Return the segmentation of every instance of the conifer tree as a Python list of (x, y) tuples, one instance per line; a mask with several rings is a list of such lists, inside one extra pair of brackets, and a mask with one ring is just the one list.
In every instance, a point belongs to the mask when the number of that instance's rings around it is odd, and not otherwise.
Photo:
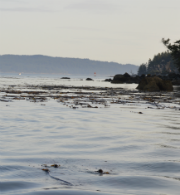
[(163, 37), (162, 41), (165, 46), (170, 50), (172, 57), (174, 61), (174, 63), (177, 67), (180, 73), (180, 40), (177, 41), (172, 44), (170, 43), (170, 39), (164, 39)]
[(144, 74), (146, 75), (147, 71), (147, 67), (146, 64), (141, 64), (139, 67), (138, 72), (139, 77), (140, 76)]

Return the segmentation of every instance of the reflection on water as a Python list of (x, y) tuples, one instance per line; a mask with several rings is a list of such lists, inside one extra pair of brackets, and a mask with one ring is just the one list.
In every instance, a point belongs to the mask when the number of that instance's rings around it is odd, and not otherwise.
[[(85, 194), (89, 195), (104, 194), (134, 194), (138, 195), (167, 194), (179, 194), (180, 188), (179, 177), (180, 164), (179, 151), (180, 138), (179, 127), (180, 111), (172, 109), (147, 109), (147, 105), (140, 104), (128, 105), (129, 104), (113, 105), (107, 108), (91, 109), (86, 108), (76, 109), (71, 109), (52, 99), (42, 104), (41, 102), (31, 102), (24, 100), (14, 100), (11, 102), (6, 102), (0, 101), (1, 110), (0, 129), (0, 192), (3, 194), (25, 194), (29, 195), (52, 194), (52, 195), (61, 194), (69, 195), (76, 194)], [(110, 87), (112, 84), (104, 82), (100, 79), (93, 81), (81, 81), (76, 78), (69, 81), (63, 81), (55, 77), (23, 77), (16, 79), (12, 78), (0, 78), (0, 88), (5, 88), (9, 85), (14, 85), (18, 89), (17, 85), (32, 84), (52, 84), (102, 86)], [(50, 171), (50, 175), (41, 170), (44, 163)], [(135, 88), (135, 85), (115, 85), (118, 87)], [(96, 172), (99, 168), (111, 174), (100, 174)], [(54, 178), (58, 178), (74, 185), (72, 186), (64, 185), (64, 183)], [(56, 168), (50, 166), (55, 163), (62, 166)], [(136, 114), (141, 111), (144, 114)]]

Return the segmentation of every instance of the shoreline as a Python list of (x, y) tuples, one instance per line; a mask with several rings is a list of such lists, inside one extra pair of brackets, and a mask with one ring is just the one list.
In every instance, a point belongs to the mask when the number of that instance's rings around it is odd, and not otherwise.
[[(13, 85), (13, 87), (9, 86), (5, 89), (0, 89), (1, 94), (0, 95), (0, 101), (5, 102), (11, 102), (19, 100), (24, 100), (36, 103), (43, 103), (52, 100), (58, 101), (56, 103), (60, 103), (73, 109), (84, 108), (107, 108), (112, 105), (127, 104), (131, 104), (138, 103), (150, 105), (158, 109), (171, 108), (180, 110), (180, 95), (178, 91), (170, 92), (144, 92), (133, 89), (130, 90), (119, 87), (118, 88), (108, 87), (81, 86), (56, 85), (25, 85), (19, 86)], [(171, 104), (171, 106), (167, 106), (164, 104)]]

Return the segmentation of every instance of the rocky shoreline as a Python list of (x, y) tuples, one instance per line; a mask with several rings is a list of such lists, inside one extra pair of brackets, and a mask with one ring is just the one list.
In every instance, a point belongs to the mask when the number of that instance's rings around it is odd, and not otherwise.
[(131, 76), (127, 73), (123, 74), (119, 74), (115, 75), (113, 79), (107, 79), (104, 81), (108, 81), (115, 84), (122, 83), (130, 83), (130, 84), (134, 83), (139, 84), (141, 80), (145, 78), (146, 77), (158, 77), (163, 80), (167, 80), (171, 81), (173, 85), (180, 85), (180, 74), (172, 73), (171, 73), (167, 75), (150, 75), (144, 76), (146, 75), (137, 76), (139, 75), (134, 76)]
[(0, 101), (5, 103), (9, 107), (8, 102), (23, 101), (29, 101), (33, 103), (39, 103), (43, 106), (45, 106), (47, 101), (54, 100), (71, 109), (80, 109), (89, 108), (87, 109), (108, 108), (117, 105), (129, 105), (138, 104), (142, 105), (143, 104), (147, 105), (147, 108), (156, 109), (163, 109), (167, 108), (171, 109), (180, 110), (180, 95), (178, 91), (176, 92), (140, 92), (135, 89), (129, 90), (121, 88), (105, 87), (71, 86), (58, 85), (37, 85), (39, 86), (31, 85), (25, 85), (23, 86), (17, 86), (0, 89)]
[(118, 74), (113, 77), (113, 79), (108, 79), (104, 80), (107, 82), (111, 82), (113, 84), (124, 84), (122, 83), (130, 84), (134, 84), (132, 83), (139, 84), (139, 85), (137, 88), (137, 89), (147, 91), (173, 91), (173, 85), (180, 85), (180, 74), (172, 73), (171, 73), (167, 75), (150, 75), (144, 76), (146, 75), (137, 76), (139, 75), (133, 76), (131, 76), (127, 73), (124, 74)]

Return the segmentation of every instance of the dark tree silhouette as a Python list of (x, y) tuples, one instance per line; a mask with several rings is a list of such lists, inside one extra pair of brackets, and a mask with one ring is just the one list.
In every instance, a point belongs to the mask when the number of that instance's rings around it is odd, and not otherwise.
[(174, 63), (177, 67), (180, 73), (180, 40), (177, 41), (172, 44), (170, 43), (170, 39), (164, 39), (163, 37), (162, 42), (162, 43), (170, 50), (172, 57), (174, 61)]
[(139, 77), (140, 76), (144, 74), (146, 75), (147, 71), (147, 67), (146, 64), (141, 64), (139, 67), (138, 72)]
[(173, 61), (173, 59), (170, 52), (168, 51), (160, 53), (158, 53), (158, 54), (154, 56), (152, 60), (150, 58), (147, 64), (147, 74), (153, 74), (151, 75), (161, 74), (165, 74), (173, 72), (178, 72), (178, 71)]

